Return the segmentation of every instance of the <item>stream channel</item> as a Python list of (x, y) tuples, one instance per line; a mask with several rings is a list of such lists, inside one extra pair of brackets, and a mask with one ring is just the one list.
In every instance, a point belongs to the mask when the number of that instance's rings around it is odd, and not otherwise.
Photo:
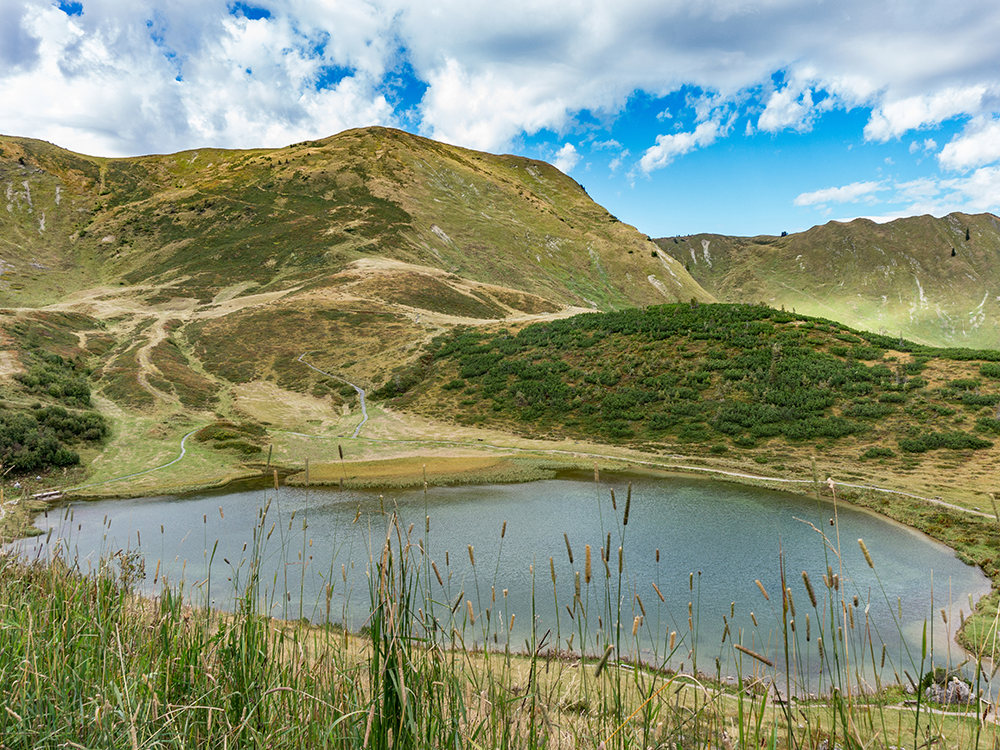
[[(35, 524), (50, 534), (19, 542), (21, 555), (43, 557), (57, 550), (90, 572), (121, 548), (141, 555), (146, 570), (141, 590), (154, 596), (165, 581), (182, 588), (193, 604), (231, 609), (247, 581), (255, 548), (260, 561), (258, 596), (261, 610), (277, 618), (337, 622), (354, 631), (364, 627), (371, 608), (368, 571), (385, 543), (388, 520), (397, 512), (404, 543), (409, 529), (415, 608), (439, 621), (441, 634), (459, 630), (466, 645), (487, 643), (490, 648), (556, 648), (600, 654), (613, 642), (619, 656), (732, 679), (765, 670), (760, 662), (732, 648), (733, 640), (783, 666), (785, 630), (791, 643), (793, 680), (806, 692), (825, 691), (837, 683), (831, 659), (850, 663), (851, 680), (894, 682), (920, 673), (924, 627), (932, 650), (922, 667), (959, 665), (967, 656), (952, 640), (962, 611), (991, 588), (980, 570), (962, 563), (949, 548), (897, 522), (839, 503), (698, 478), (603, 475), (599, 484), (580, 472), (553, 480), (518, 484), (365, 492), (293, 487), (226, 490), (181, 496), (78, 502), (38, 517)], [(795, 610), (795, 631), (783, 625), (781, 565)], [(838, 576), (840, 590), (830, 590), (822, 580), (829, 569)], [(818, 602), (813, 608), (801, 572), (807, 571)], [(875, 566), (870, 569), (857, 542), (863, 537)], [(628, 524), (622, 526), (629, 481), (632, 485)], [(822, 667), (816, 640), (823, 638), (827, 663)], [(586, 544), (591, 546), (591, 577), (587, 583)], [(601, 555), (611, 535), (607, 569)]]

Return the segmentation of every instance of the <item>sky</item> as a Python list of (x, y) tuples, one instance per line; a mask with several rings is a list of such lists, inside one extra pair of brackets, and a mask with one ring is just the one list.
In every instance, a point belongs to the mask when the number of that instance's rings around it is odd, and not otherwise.
[(917, 214), (1000, 212), (1000, 4), (993, 0), (494, 0), (127, 0), (0, 0), (0, 133), (39, 138), (78, 152), (102, 156), (129, 156), (206, 147), (243, 148), (278, 147), (367, 125), (391, 126), (468, 148), (544, 159), (570, 175), (614, 215), (653, 237), (709, 232), (749, 236), (800, 231), (828, 221), (867, 217), (880, 221)]

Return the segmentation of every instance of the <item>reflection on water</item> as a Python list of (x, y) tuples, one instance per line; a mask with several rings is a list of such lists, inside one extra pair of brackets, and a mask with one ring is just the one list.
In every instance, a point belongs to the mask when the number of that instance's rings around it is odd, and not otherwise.
[[(250, 573), (249, 556), (259, 542), (261, 604), (273, 617), (340, 621), (353, 630), (364, 626), (370, 610), (368, 572), (386, 538), (387, 518), (395, 510), (414, 556), (422, 614), (436, 618), (445, 632), (461, 617), (469, 640), (521, 649), (530, 644), (602, 653), (607, 643), (616, 643), (620, 654), (731, 677), (737, 670), (733, 641), (783, 664), (785, 632), (789, 637), (799, 679), (813, 690), (824, 686), (817, 640), (823, 638), (826, 660), (850, 658), (868, 681), (882, 664), (886, 681), (919, 670), (925, 620), (937, 666), (955, 666), (966, 658), (950, 638), (963, 610), (990, 588), (980, 571), (962, 564), (949, 549), (912, 530), (869, 513), (808, 498), (698, 479), (633, 477), (628, 524), (623, 526), (628, 478), (603, 477), (600, 485), (579, 477), (515, 485), (479, 486), (400, 492), (343, 492), (289, 488), (80, 503), (36, 522), (84, 569), (121, 548), (136, 550), (145, 558), (145, 591), (154, 593), (163, 580), (182, 585), (194, 603), (226, 608)], [(44, 554), (45, 536), (22, 543), (23, 554)], [(870, 569), (857, 542), (863, 537), (875, 566)], [(807, 572), (818, 604), (813, 608), (802, 573)], [(761, 665), (744, 657), (743, 673)]]

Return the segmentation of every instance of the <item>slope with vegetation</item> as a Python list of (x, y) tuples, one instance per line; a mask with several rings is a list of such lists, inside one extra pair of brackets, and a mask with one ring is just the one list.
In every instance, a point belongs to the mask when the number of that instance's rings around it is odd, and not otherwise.
[[(17, 412), (4, 418), (4, 468), (23, 472), (76, 464), (76, 447), (99, 449), (108, 436), (107, 424), (96, 434), (89, 425), (75, 438), (64, 424), (60, 441), (53, 444), (47, 407), (69, 409), (62, 421), (98, 409), (120, 425), (112, 443), (132, 451), (137, 433), (147, 441), (176, 440), (183, 428), (220, 419), (238, 423), (266, 421), (255, 385), (268, 383), (270, 404), (313, 402), (303, 411), (337, 415), (358, 405), (352, 388), (301, 363), (307, 351), (313, 366), (369, 384), (390, 377), (416, 355), (423, 341), (451, 323), (565, 314), (571, 309), (613, 308), (675, 299), (711, 299), (677, 263), (659, 255), (651, 241), (592, 202), (580, 185), (544, 162), (474, 152), (384, 128), (367, 128), (283, 148), (246, 151), (202, 149), (176, 154), (114, 159), (85, 156), (31, 139), (0, 136), (0, 178), (8, 210), (0, 212), (0, 321), (4, 334), (0, 356), (0, 391)], [(306, 425), (283, 419), (283, 426), (306, 430)], [(13, 458), (27, 452), (44, 459)]]
[(627, 445), (647, 452), (716, 455), (746, 454), (768, 464), (768, 455), (836, 457), (845, 463), (869, 462), (875, 472), (899, 474), (918, 473), (929, 452), (938, 468), (946, 466), (983, 491), (993, 491), (984, 478), (996, 455), (995, 441), (1000, 429), (1000, 351), (931, 348), (893, 337), (857, 331), (835, 322), (757, 305), (672, 305), (592, 314), (526, 326), (519, 330), (462, 328), (435, 340), (435, 350), (401, 382), (390, 381), (379, 393), (400, 408), (471, 424), (487, 424), (518, 432)]
[[(68, 331), (87, 323), (83, 316), (61, 316), (54, 320), (36, 315), (24, 317), (6, 327), (6, 335), (19, 347), (22, 366), (12, 376), (0, 399), (0, 465), (15, 476), (55, 467), (64, 469), (78, 465), (81, 460), (79, 450), (90, 451), (99, 450), (109, 433), (109, 425), (104, 416), (93, 408), (91, 397), (91, 370), (87, 363), (87, 352), (79, 350), (77, 338)], [(91, 352), (102, 351), (102, 343), (96, 340), (91, 343)]]
[(302, 284), (323, 288), (329, 276), (364, 258), (391, 259), (539, 295), (559, 305), (616, 306), (707, 296), (677, 263), (656, 256), (656, 245), (591, 201), (581, 186), (546, 163), (513, 156), (496, 156), (441, 144), (396, 130), (369, 127), (283, 148), (240, 151), (204, 149), (163, 156), (110, 159), (77, 155), (31, 139), (0, 137), (0, 180), (6, 191), (8, 212), (0, 217), (1, 303), (21, 305), (55, 301), (69, 291), (98, 283), (163, 287), (146, 291), (151, 301), (190, 296), (206, 303), (237, 281), (260, 292)]
[(1000, 220), (991, 214), (972, 215), (953, 213), (940, 219), (925, 215), (878, 224), (866, 219), (830, 223), (785, 236), (732, 237), (708, 234), (656, 239), (662, 251), (681, 262), (703, 287), (722, 301), (765, 304), (841, 321), (852, 326), (935, 345), (1000, 348)]

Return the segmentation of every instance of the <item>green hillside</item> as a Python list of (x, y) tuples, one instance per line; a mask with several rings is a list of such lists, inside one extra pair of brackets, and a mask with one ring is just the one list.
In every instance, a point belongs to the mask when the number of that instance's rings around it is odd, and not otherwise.
[(533, 434), (627, 445), (654, 453), (753, 457), (760, 463), (800, 462), (814, 456), (868, 467), (867, 472), (903, 474), (948, 467), (944, 482), (985, 471), (997, 458), (1000, 427), (1000, 352), (931, 348), (893, 337), (856, 331), (841, 324), (758, 305), (678, 304), (575, 317), (531, 325), (518, 331), (463, 328), (436, 340), (434, 355), (415, 376), (387, 385), (380, 393), (398, 406), (427, 415)]
[(497, 156), (449, 146), (388, 128), (368, 128), (278, 149), (239, 151), (204, 149), (163, 156), (110, 159), (73, 154), (46, 143), (22, 138), (0, 137), (0, 178), (7, 200), (7, 212), (0, 212), (0, 304), (15, 306), (47, 304), (96, 283), (150, 287), (150, 298), (191, 297), (204, 303), (235, 282), (261, 292), (301, 284), (323, 287), (329, 276), (364, 258), (393, 259), (539, 295), (557, 304), (599, 308), (707, 297), (675, 261), (654, 257), (655, 244), (593, 202), (576, 182), (546, 163), (513, 156)]
[[(365, 430), (376, 440), (359, 459), (413, 450), (413, 441), (449, 437), (466, 444), (554, 439), (622, 451), (691, 456), (802, 474), (816, 455), (825, 466), (867, 478), (888, 476), (943, 495), (956, 488), (987, 493), (999, 422), (992, 353), (928, 349), (927, 342), (975, 343), (994, 330), (991, 298), (969, 279), (987, 285), (998, 221), (988, 216), (829, 225), (788, 237), (741, 239), (701, 236), (651, 241), (592, 202), (579, 184), (542, 162), (463, 150), (385, 128), (369, 128), (276, 150), (228, 151), (210, 149), (130, 159), (98, 159), (26, 139), (0, 138), (0, 176), (8, 203), (0, 222), (0, 395), (16, 445), (29, 427), (49, 466), (69, 471), (66, 481), (104, 481), (171, 461), (184, 434), (235, 436), (190, 442), (183, 487), (253, 473), (264, 446), (275, 447), (274, 463), (300, 468), (307, 454), (327, 460), (330, 442), (353, 434), (361, 407), (351, 382), (373, 393), (377, 419)], [(971, 294), (982, 308), (962, 336), (945, 325)], [(926, 307), (903, 293), (918, 282)], [(748, 300), (753, 305), (713, 305), (714, 298)]]
[(879, 224), (861, 219), (846, 223), (832, 222), (789, 236), (741, 238), (706, 234), (655, 240), (662, 250), (683, 264), (700, 284), (722, 301), (766, 304), (842, 321), (851, 326), (939, 346), (1000, 347), (1000, 219), (990, 214), (970, 215), (954, 213), (940, 219), (925, 215)]
[[(176, 154), (114, 159), (79, 155), (38, 140), (0, 136), (0, 180), (7, 207), (0, 215), (0, 393), (5, 438), (0, 460), (22, 472), (56, 467), (105, 478), (167, 460), (187, 428), (208, 424), (275, 425), (303, 434), (337, 435), (359, 405), (353, 388), (338, 378), (376, 388), (416, 362), (426, 341), (455, 324), (559, 316), (581, 309), (616, 309), (674, 300), (712, 300), (677, 262), (658, 252), (653, 242), (594, 203), (579, 184), (543, 161), (473, 152), (386, 128), (366, 128), (283, 148), (233, 151), (205, 148)], [(70, 409), (69, 420), (102, 413), (108, 423), (85, 440), (70, 431), (52, 443), (51, 417), (37, 409)], [(244, 473), (243, 457), (207, 455), (199, 477)], [(60, 388), (83, 383), (94, 402), (65, 404)], [(11, 458), (29, 442), (44, 461)]]

